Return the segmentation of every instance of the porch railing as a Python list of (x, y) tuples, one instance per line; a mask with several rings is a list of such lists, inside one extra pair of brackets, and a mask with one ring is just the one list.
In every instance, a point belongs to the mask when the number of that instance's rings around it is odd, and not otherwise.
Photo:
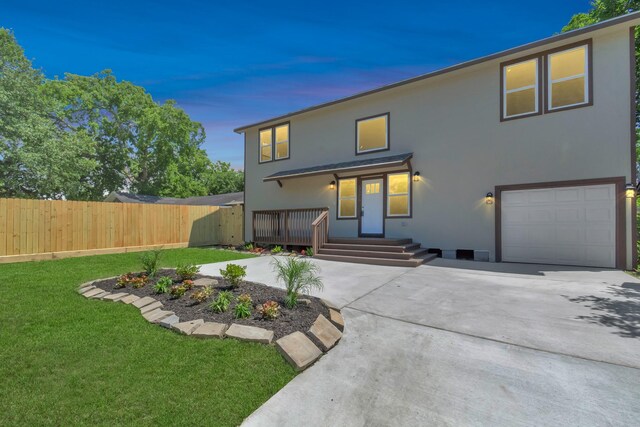
[(253, 211), (253, 239), (254, 243), (305, 246), (313, 246), (313, 222), (324, 212), (328, 212), (327, 208), (306, 208), (303, 209), (265, 210), (257, 211)]
[(328, 241), (329, 223), (328, 211), (324, 211), (312, 222), (312, 243), (313, 255), (317, 254), (319, 249)]

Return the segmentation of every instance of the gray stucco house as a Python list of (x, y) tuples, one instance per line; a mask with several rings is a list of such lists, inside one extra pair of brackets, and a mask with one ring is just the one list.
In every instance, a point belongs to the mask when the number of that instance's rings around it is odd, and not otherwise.
[(245, 241), (294, 245), (313, 245), (317, 257), (398, 265), (418, 265), (431, 254), (484, 260), (624, 268), (632, 267), (635, 255), (635, 79), (634, 28), (640, 21), (640, 13), (633, 13), (379, 88), (234, 129), (244, 135), (245, 161)]

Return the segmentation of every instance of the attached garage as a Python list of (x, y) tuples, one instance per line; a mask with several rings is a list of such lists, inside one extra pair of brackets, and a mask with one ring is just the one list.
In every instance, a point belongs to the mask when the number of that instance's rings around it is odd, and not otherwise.
[(507, 262), (516, 262), (569, 265), (614, 268), (619, 266), (619, 250), (620, 231), (624, 232), (624, 221), (619, 219), (619, 214), (624, 212), (624, 198), (621, 194), (624, 187), (624, 179), (614, 179), (605, 180), (594, 180), (577, 185), (570, 183), (531, 184), (516, 186), (505, 186), (496, 188), (498, 214), (496, 218), (498, 259)]

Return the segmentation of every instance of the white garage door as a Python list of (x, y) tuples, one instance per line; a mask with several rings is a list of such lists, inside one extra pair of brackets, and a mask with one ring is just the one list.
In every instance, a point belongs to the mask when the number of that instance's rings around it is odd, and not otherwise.
[(508, 191), (503, 191), (501, 195), (502, 261), (606, 267), (615, 267), (615, 184)]

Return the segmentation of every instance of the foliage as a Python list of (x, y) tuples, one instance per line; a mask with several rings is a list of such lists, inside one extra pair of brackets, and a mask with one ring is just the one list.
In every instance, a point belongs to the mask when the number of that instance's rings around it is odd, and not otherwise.
[(230, 304), (233, 297), (232, 293), (228, 291), (220, 291), (214, 301), (210, 304), (210, 308), (215, 312), (220, 313), (226, 312)]
[(162, 294), (167, 292), (173, 284), (173, 282), (171, 278), (165, 276), (165, 277), (160, 278), (157, 282), (154, 287), (155, 292), (158, 294)]
[(169, 290), (169, 294), (175, 299), (182, 297), (186, 292), (188, 290), (182, 285), (173, 285)]
[(193, 288), (194, 284), (194, 281), (192, 280), (187, 279), (182, 282), (182, 286), (186, 288), (185, 289), (189, 290)]
[(252, 300), (249, 294), (242, 294), (237, 297), (237, 303), (234, 310), (235, 317), (239, 319), (243, 318), (247, 318), (251, 316)]
[(222, 194), (226, 193), (239, 192), (244, 190), (244, 174), (242, 171), (232, 169), (230, 163), (221, 161), (217, 161), (211, 165), (205, 176), (206, 186), (210, 194)]
[(244, 245), (244, 249), (248, 251), (252, 251), (254, 249), (254, 245), (253, 244), (249, 242)]
[(282, 253), (283, 249), (281, 246), (277, 245), (275, 247), (271, 249), (271, 253), (274, 254)]
[(266, 302), (258, 306), (258, 311), (262, 318), (269, 320), (275, 320), (279, 315), (280, 307), (278, 303), (274, 301), (266, 301)]
[(204, 302), (212, 295), (213, 291), (213, 289), (209, 286), (205, 286), (205, 287), (193, 293), (190, 298), (194, 300), (198, 303), (200, 303)]
[(317, 266), (308, 260), (303, 259), (289, 258), (282, 261), (274, 257), (272, 264), (278, 280), (282, 281), (285, 285), (287, 294), (285, 300), (285, 305), (289, 308), (294, 308), (297, 304), (298, 297), (300, 293), (308, 293), (314, 290), (323, 290), (323, 285), (321, 279), (317, 274), (319, 271)]
[(152, 278), (157, 274), (159, 264), (161, 256), (161, 250), (151, 250), (143, 253), (140, 257), (141, 262), (144, 270), (147, 275)]
[(226, 265), (225, 269), (220, 269), (220, 273), (225, 280), (230, 283), (232, 287), (237, 287), (242, 281), (246, 275), (246, 271), (247, 267), (238, 265), (236, 264), (230, 263)]
[(313, 248), (311, 247), (307, 247), (305, 253), (304, 253), (306, 256), (313, 257), (314, 253)]
[(195, 279), (196, 275), (200, 271), (200, 267), (194, 264), (180, 264), (176, 269), (176, 273), (181, 280), (191, 280)]
[(137, 275), (133, 273), (126, 273), (126, 274), (119, 276), (114, 287), (114, 288), (119, 289), (124, 288), (129, 285), (135, 288), (141, 288), (145, 286), (149, 278), (145, 275)]

